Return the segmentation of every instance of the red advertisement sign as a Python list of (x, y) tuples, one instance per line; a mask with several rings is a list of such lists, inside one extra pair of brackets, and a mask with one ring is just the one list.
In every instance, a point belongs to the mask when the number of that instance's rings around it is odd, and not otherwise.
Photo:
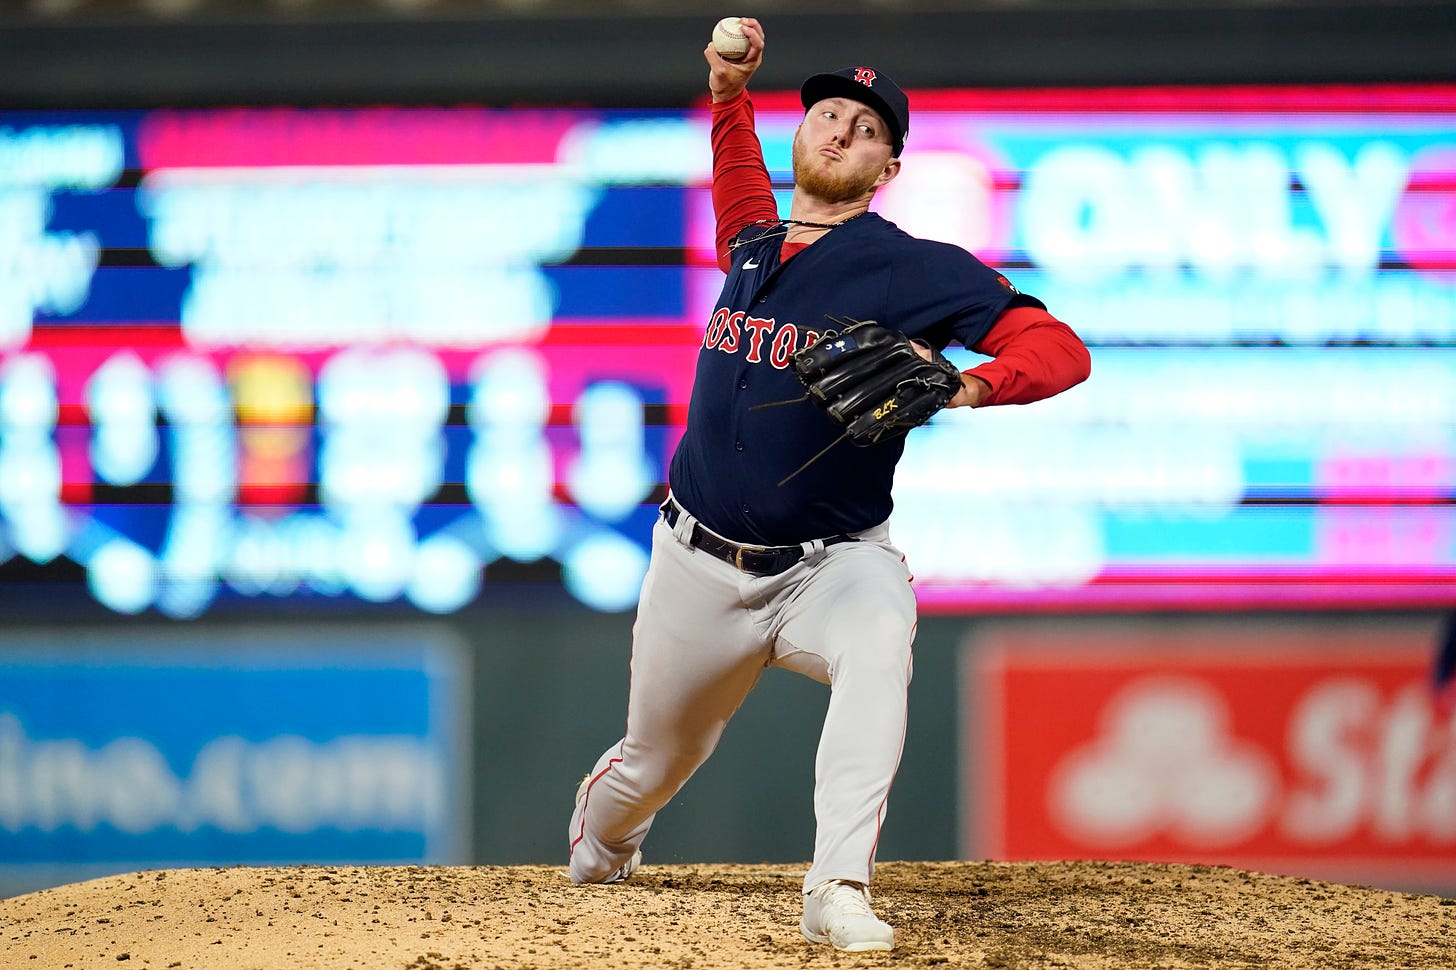
[(1299, 624), (1277, 621), (1006, 624), (977, 639), (964, 667), (963, 848), (972, 859), (1121, 859), (1219, 864), (1357, 883), (1456, 886), (1456, 718), (1438, 711), (1428, 684), (1437, 624), (1416, 619), (1364, 624), (1333, 618)]

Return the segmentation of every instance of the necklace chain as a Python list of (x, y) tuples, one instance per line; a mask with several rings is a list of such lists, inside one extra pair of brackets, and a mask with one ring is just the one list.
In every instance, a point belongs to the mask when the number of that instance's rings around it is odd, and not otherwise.
[(761, 225), (781, 227), (781, 232), (767, 231), (751, 239), (741, 240), (736, 239), (729, 244), (730, 251), (752, 242), (757, 242), (773, 236), (782, 235), (787, 236), (793, 227), (805, 227), (829, 230), (846, 224), (866, 214), (868, 209), (836, 223), (822, 223), (803, 220), (785, 219), (769, 219), (757, 220), (749, 224), (753, 226)]
[(831, 229), (848, 223), (865, 215), (868, 209), (836, 223), (823, 223), (803, 220), (785, 219), (761, 220), (756, 221), (753, 225), (764, 224), (777, 224), (787, 226), (802, 226), (814, 228)]

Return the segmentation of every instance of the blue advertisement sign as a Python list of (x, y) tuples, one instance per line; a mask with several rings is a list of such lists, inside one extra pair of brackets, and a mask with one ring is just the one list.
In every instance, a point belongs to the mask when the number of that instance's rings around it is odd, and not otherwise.
[(468, 725), (466, 652), (447, 630), (425, 626), (233, 628), (226, 631), (8, 634), (0, 651), (0, 885), (51, 883), (107, 872), (198, 865), (251, 864), (461, 863), (468, 860)]

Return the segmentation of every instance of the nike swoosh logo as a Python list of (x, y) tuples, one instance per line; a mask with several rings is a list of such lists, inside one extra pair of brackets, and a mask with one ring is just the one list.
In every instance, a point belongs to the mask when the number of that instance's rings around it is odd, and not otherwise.
[(750, 259), (744, 262), (742, 269), (749, 270), (758, 268), (760, 264), (756, 259)]

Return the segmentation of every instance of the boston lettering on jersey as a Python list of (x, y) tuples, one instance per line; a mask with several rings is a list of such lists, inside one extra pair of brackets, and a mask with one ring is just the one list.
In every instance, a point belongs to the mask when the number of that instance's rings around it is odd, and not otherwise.
[(832, 229), (788, 261), (780, 262), (783, 226), (750, 226), (739, 234), (732, 264), (700, 348), (686, 431), (672, 459), (669, 480), (674, 496), (707, 527), (737, 542), (785, 544), (870, 528), (889, 517), (894, 468), (903, 450), (903, 438), (862, 449), (842, 442), (782, 486), (776, 484), (839, 436), (841, 429), (811, 402), (776, 404), (804, 395), (790, 365), (793, 354), (831, 326), (825, 316), (877, 321), (941, 348), (952, 342), (974, 347), (1008, 305), (1042, 305), (1004, 286), (998, 273), (958, 247), (912, 237), (876, 214), (867, 214)]
[(775, 368), (783, 369), (789, 366), (796, 351), (811, 344), (823, 331), (801, 329), (793, 323), (786, 322), (780, 327), (773, 318), (766, 319), (750, 315), (743, 311), (720, 307), (712, 317), (704, 338), (704, 349), (716, 349), (729, 354), (743, 352), (748, 363), (759, 363), (766, 360)]

